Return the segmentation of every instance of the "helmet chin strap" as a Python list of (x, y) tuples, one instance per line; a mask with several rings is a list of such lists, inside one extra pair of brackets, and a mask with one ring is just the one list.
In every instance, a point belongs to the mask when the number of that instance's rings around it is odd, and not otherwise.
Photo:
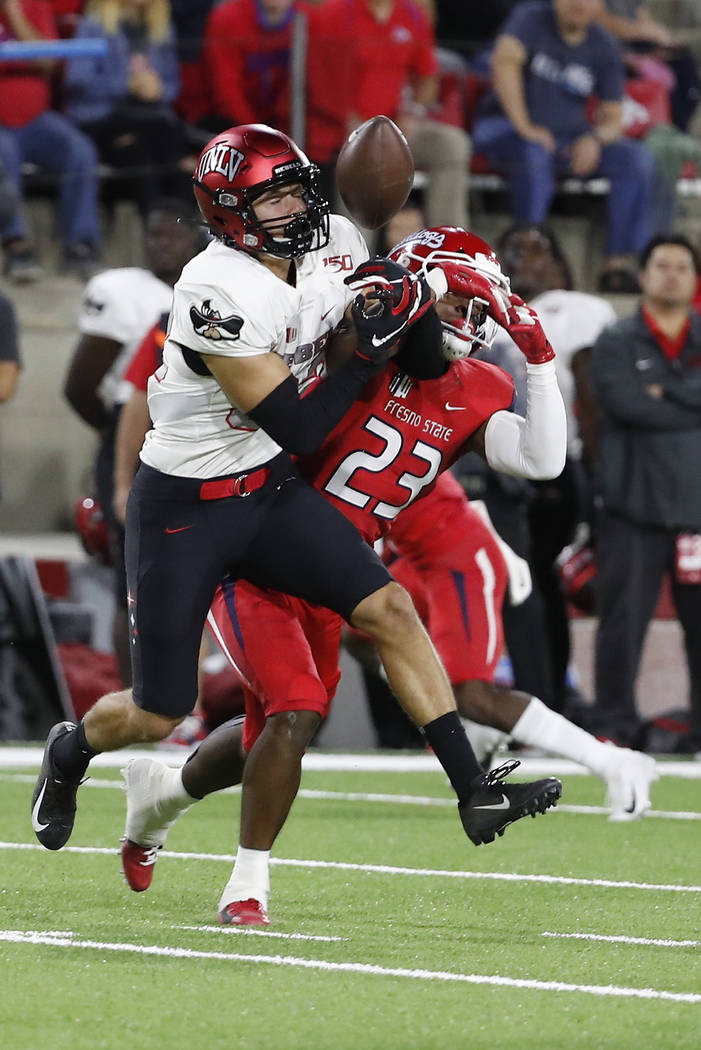
[[(310, 217), (309, 210), (291, 215), (278, 234), (267, 228), (265, 223), (278, 225), (280, 220), (269, 220), (259, 224), (258, 228), (264, 239), (260, 249), (267, 254), (281, 258), (294, 258), (305, 253), (311, 249), (315, 234), (315, 226)], [(289, 247), (296, 244), (297, 249), (291, 256)], [(276, 243), (280, 245), (281, 253), (276, 253), (275, 248)]]

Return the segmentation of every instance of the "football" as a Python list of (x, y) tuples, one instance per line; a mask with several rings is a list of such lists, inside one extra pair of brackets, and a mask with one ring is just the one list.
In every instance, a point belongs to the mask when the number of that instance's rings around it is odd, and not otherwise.
[(378, 115), (366, 121), (351, 133), (340, 151), (336, 165), (336, 181), (339, 193), (352, 218), (365, 228), (376, 230), (389, 221), (406, 202), (413, 183), (414, 167), (412, 156), (406, 139), (395, 123), (385, 115)]

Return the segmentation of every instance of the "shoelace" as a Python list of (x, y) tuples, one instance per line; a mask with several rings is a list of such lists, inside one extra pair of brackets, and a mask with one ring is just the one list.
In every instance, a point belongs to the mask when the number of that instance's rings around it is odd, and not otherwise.
[(519, 759), (511, 759), (485, 774), (481, 782), (483, 787), (495, 787), (499, 786), (499, 782), (503, 780), (517, 768), (521, 764)]
[(157, 859), (158, 847), (151, 847), (149, 848), (144, 848), (144, 858), (139, 861), (139, 865), (145, 867), (154, 865)]
[[(143, 851), (143, 859), (138, 861), (139, 866), (151, 866), (155, 864), (157, 860), (158, 851), (159, 847), (152, 847), (138, 846), (138, 844), (132, 843), (130, 844)], [(120, 840), (123, 844), (131, 842), (125, 836)]]

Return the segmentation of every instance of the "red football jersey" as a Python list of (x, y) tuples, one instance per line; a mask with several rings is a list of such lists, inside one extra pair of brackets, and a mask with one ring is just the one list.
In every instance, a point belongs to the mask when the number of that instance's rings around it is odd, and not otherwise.
[(508, 570), (496, 538), (477, 511), (469, 504), (461, 486), (451, 474), (447, 472), (439, 478), (435, 488), (427, 498), (419, 500), (400, 515), (390, 530), (389, 546), (401, 556), (389, 566), (395, 578), (409, 590), (453, 686), (472, 679), (492, 681), (503, 646), (502, 606), (508, 579)]
[[(469, 616), (464, 599), (474, 574), (471, 563), (484, 526), (477, 518), (474, 539), (462, 534), (471, 513), (459, 483), (449, 474), (438, 475), (460, 456), (468, 439), (495, 411), (511, 407), (514, 382), (501, 368), (471, 359), (454, 363), (444, 378), (416, 383), (392, 364), (370, 383), (317, 453), (300, 461), (301, 472), (354, 523), (370, 543), (385, 533), (394, 522), (402, 541), (402, 553), (427, 554), (421, 567), (430, 601), (429, 627), (436, 631), (442, 657), (454, 682), (491, 676), (502, 645), (500, 610), (506, 570), (491, 590), (492, 606), (471, 602)], [(249, 750), (270, 714), (294, 708), (315, 710), (326, 716), (338, 681), (337, 659), (342, 618), (327, 610), (238, 581), (227, 597), (220, 587), (211, 609), (210, 625), (228, 657), (248, 681), (244, 746)], [(435, 577), (429, 576), (435, 556), (437, 526), (445, 539)], [(407, 524), (405, 507), (421, 496)], [(235, 605), (236, 629), (232, 622), (232, 601)]]
[(511, 408), (514, 391), (512, 378), (496, 366), (469, 358), (454, 363), (444, 377), (416, 382), (392, 364), (370, 382), (317, 452), (299, 461), (300, 472), (350, 519), (370, 543), (384, 535), (401, 510), (432, 489), (439, 474), (463, 455), (465, 443), (495, 411)]
[(454, 476), (446, 470), (437, 480), (435, 487), (428, 496), (413, 503), (401, 513), (391, 525), (389, 536), (391, 546), (402, 555), (408, 557), (416, 564), (433, 563), (437, 554), (443, 551), (445, 544), (445, 535), (464, 528), (467, 513), (470, 526), (481, 534), (485, 526), (477, 512), (469, 508), (463, 488)]

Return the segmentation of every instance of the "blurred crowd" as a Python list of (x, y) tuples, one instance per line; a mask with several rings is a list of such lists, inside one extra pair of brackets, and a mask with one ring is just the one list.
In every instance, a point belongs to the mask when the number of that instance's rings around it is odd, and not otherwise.
[(675, 216), (677, 178), (701, 169), (701, 141), (688, 131), (701, 96), (701, 80), (693, 52), (639, 0), (498, 0), (483, 11), (446, 0), (152, 0), (0, 0), (0, 42), (37, 43), (59, 37), (103, 46), (101, 53), (81, 53), (67, 59), (0, 60), (0, 166), (15, 197), (15, 209), (0, 219), (4, 274), (12, 280), (33, 281), (39, 274), (39, 260), (22, 208), (22, 172), (28, 169), (55, 181), (65, 271), (86, 277), (99, 266), (101, 236), (97, 202), (113, 191), (135, 201), (144, 217), (158, 196), (188, 196), (192, 161), (207, 138), (230, 125), (259, 121), (289, 132), (323, 170), (326, 192), (333, 197), (334, 160), (350, 129), (379, 112), (399, 123), (425, 176), (424, 206), (427, 222), (468, 226), (469, 172), (495, 171), (508, 181), (512, 217), (517, 221), (544, 222), (562, 176), (603, 177), (610, 181), (609, 226), (600, 291), (635, 291), (631, 260), (653, 233), (672, 227)]
[[(425, 180), (423, 190), (379, 237), (379, 251), (423, 225), (469, 226), (470, 174), (492, 172), (504, 177), (512, 223), (497, 248), (515, 290), (537, 310), (555, 350), (570, 423), (568, 466), (557, 482), (537, 484), (506, 478), (468, 460), (457, 471), (468, 495), (484, 500), (497, 529), (531, 566), (534, 588), (528, 602), (503, 612), (514, 685), (627, 744), (644, 745), (633, 682), (663, 573), (670, 572), (677, 612), (685, 629), (694, 710), (701, 709), (701, 495), (683, 504), (620, 504), (624, 474), (634, 463), (641, 493), (659, 483), (647, 475), (667, 471), (689, 492), (700, 484), (690, 465), (701, 449), (701, 335), (694, 305), (701, 306), (696, 250), (689, 241), (664, 241), (676, 227), (676, 183), (681, 176), (701, 176), (701, 140), (696, 134), (701, 87), (698, 64), (680, 32), (654, 18), (654, 9), (640, 0), (495, 0), (487, 6), (440, 0), (0, 0), (0, 235), (5, 279), (28, 283), (41, 277), (41, 257), (23, 206), (28, 170), (53, 181), (63, 271), (87, 282), (79, 325), (80, 335), (64, 391), (75, 412), (100, 434), (99, 496), (117, 533), (121, 525), (111, 503), (118, 412), (131, 392), (119, 384), (139, 345), (169, 306), (171, 286), (198, 241), (174, 227), (176, 214), (192, 217), (191, 174), (196, 156), (210, 136), (236, 123), (263, 122), (291, 134), (320, 168), (325, 192), (340, 210), (334, 187), (334, 162), (350, 130), (380, 112), (401, 126)], [(600, 293), (643, 293), (635, 328), (610, 328), (616, 317), (606, 300), (574, 290), (570, 263), (546, 224), (560, 179), (606, 178), (610, 184), (606, 248), (597, 282)], [(680, 389), (664, 394), (666, 378), (651, 376), (639, 414), (618, 402), (620, 377), (610, 374), (600, 348), (608, 330), (626, 345), (656, 340)], [(146, 267), (101, 273), (100, 201), (112, 195), (133, 200), (144, 222)], [(597, 709), (584, 710), (570, 678), (569, 599), (602, 616), (597, 659)], [(100, 52), (17, 61), (1, 53), (6, 42), (39, 43), (58, 38), (105, 44)], [(1, 298), (0, 399), (11, 397), (20, 366), (13, 306)], [(676, 269), (682, 343), (657, 318), (659, 266)], [(517, 380), (522, 361), (510, 354), (508, 341), (493, 350), (497, 360)], [(128, 680), (128, 661), (115, 631), (122, 680)], [(624, 447), (631, 426), (640, 437), (632, 448)], [(685, 746), (699, 750), (701, 739), (687, 735)], [(591, 594), (599, 570), (599, 607)], [(676, 474), (681, 454), (688, 477)], [(622, 621), (626, 601), (634, 622)], [(625, 454), (621, 478), (613, 469)]]

